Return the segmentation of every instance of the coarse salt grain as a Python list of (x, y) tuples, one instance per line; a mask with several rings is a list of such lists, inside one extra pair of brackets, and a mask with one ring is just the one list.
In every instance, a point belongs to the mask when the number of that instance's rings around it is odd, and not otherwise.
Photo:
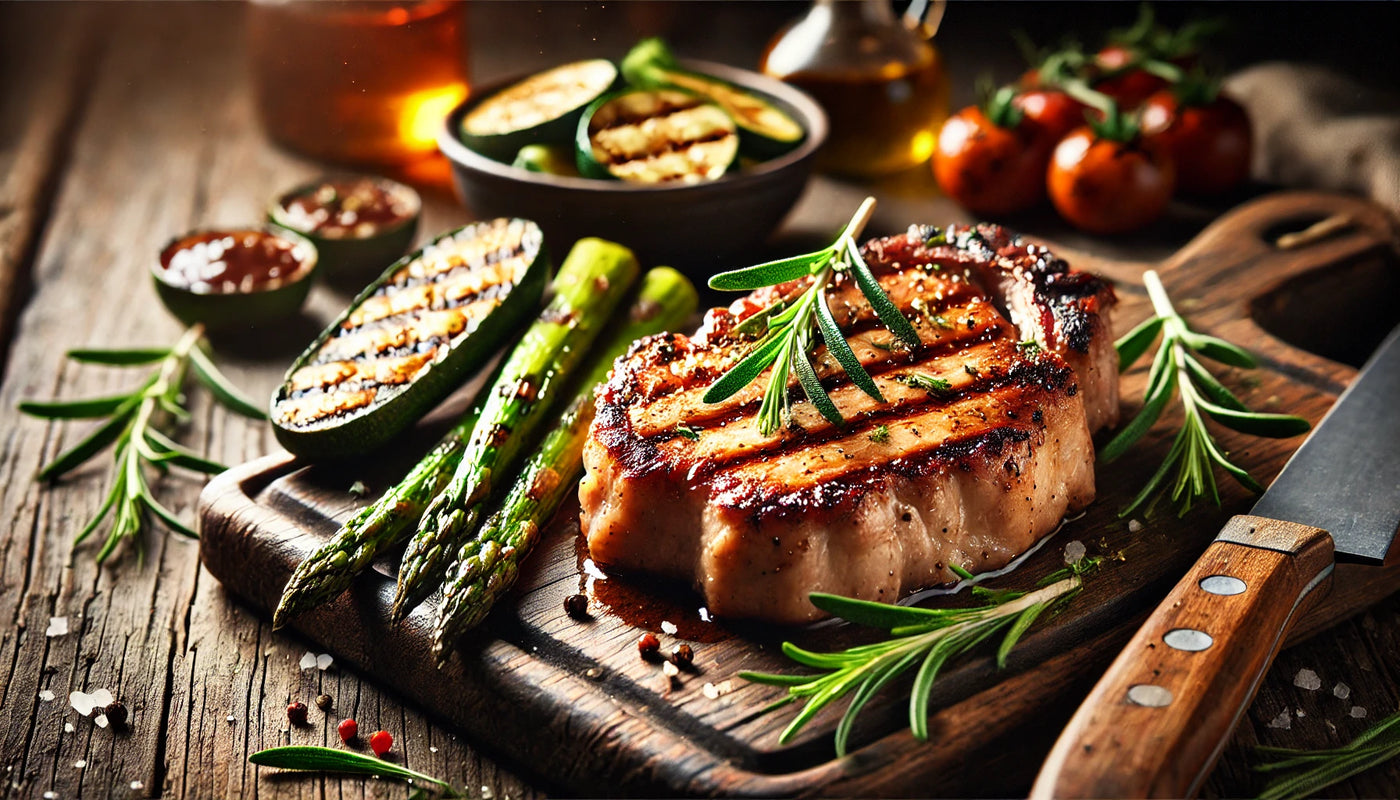
[(61, 617), (51, 617), (45, 633), (47, 637), (52, 638), (68, 634), (70, 631), (68, 618), (65, 616)]
[(1074, 565), (1079, 563), (1086, 556), (1087, 550), (1086, 546), (1080, 541), (1076, 540), (1068, 543), (1065, 547), (1063, 560), (1066, 565)]
[(1141, 531), (1143, 527), (1142, 523), (1134, 518), (1128, 521), (1128, 530), (1133, 533), (1136, 533)]
[(1272, 729), (1281, 729), (1286, 730), (1291, 728), (1292, 721), (1292, 717), (1288, 711), (1284, 710), (1277, 716), (1268, 723), (1268, 727)]
[(319, 671), (325, 671), (333, 664), (333, 656), (324, 653), (317, 656), (315, 660), (315, 665)]
[(64, 723), (64, 733), (75, 733), (75, 727), (70, 723)]
[(78, 769), (84, 769), (87, 765), (86, 760), (79, 760), (74, 762), (73, 766)]
[(1304, 710), (1300, 708), (1295, 711), (1297, 718), (1303, 718), (1307, 716)]
[(675, 635), (678, 631), (678, 626), (671, 622), (667, 621), (662, 621), (660, 626), (663, 633), (670, 635)]
[(109, 720), (105, 714), (98, 714), (93, 721), (100, 728), (107, 728), (109, 724)]
[(1351, 690), (1349, 686), (1344, 683), (1339, 682), (1334, 687), (1332, 691), (1335, 697), (1345, 700), (1349, 698)]
[(226, 722), (230, 724), (234, 723), (236, 721), (234, 715), (230, 714), (226, 717)]
[(54, 693), (50, 690), (43, 690), (39, 692), (38, 697), (40, 701), (45, 702), (52, 701), (54, 698)]
[(301, 669), (305, 670), (313, 668), (317, 665), (317, 658), (315, 654), (307, 650), (301, 658), (299, 664)]
[(1304, 668), (1299, 670), (1294, 679), (1294, 685), (1299, 688), (1311, 691), (1315, 691), (1321, 688), (1322, 683), (1317, 673), (1312, 670)]
[(55, 800), (58, 796), (56, 792), (52, 791), (45, 791), (42, 796), (45, 800)]
[(138, 780), (133, 780), (130, 784), (130, 788), (134, 791), (138, 791), (143, 789), (144, 785), (142, 781)]
[(69, 696), (70, 705), (82, 716), (89, 716), (96, 704), (94, 699), (86, 693), (79, 691), (71, 692)]
[(1358, 705), (1353, 705), (1349, 713), (1352, 718), (1360, 719), (1367, 717), (1367, 709)]
[(104, 708), (114, 703), (114, 698), (108, 689), (98, 689), (91, 693), (91, 697), (94, 703), (98, 707)]
[(435, 746), (430, 746), (429, 749), (431, 753), (436, 753), (440, 750)]
[(675, 677), (679, 675), (679, 668), (672, 661), (667, 661), (663, 663), (662, 668), (663, 674), (668, 677)]
[(713, 683), (707, 682), (702, 686), (702, 694), (709, 699), (716, 699), (720, 696), (717, 688)]

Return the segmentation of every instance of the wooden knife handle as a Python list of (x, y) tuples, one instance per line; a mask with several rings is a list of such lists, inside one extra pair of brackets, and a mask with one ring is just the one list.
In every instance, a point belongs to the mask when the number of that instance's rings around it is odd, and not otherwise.
[(1334, 560), (1332, 539), (1323, 529), (1242, 514), (1232, 518), (1196, 564), (1153, 613), (1090, 693), (1054, 746), (1033, 787), (1032, 798), (1125, 798), (1194, 796), (1248, 706), (1291, 625), (1331, 574)]

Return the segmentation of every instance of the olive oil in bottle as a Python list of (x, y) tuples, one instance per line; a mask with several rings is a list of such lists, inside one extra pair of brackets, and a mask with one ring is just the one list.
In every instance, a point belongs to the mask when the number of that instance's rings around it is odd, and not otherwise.
[(761, 70), (811, 94), (829, 114), (830, 135), (817, 157), (818, 168), (830, 173), (859, 177), (870, 177), (899, 171), (925, 163), (932, 153), (940, 127), (948, 115), (949, 89), (943, 60), (931, 42), (931, 27), (895, 17), (887, 0), (862, 0), (855, 2), (816, 0), (807, 15), (791, 24), (773, 40), (763, 58)]

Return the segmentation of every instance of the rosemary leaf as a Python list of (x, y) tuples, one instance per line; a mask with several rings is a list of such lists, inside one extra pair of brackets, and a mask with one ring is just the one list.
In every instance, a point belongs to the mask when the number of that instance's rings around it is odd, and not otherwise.
[(248, 757), (249, 762), (256, 765), (292, 770), (349, 774), (395, 778), (412, 782), (423, 782), (451, 792), (451, 786), (446, 782), (382, 759), (355, 752), (316, 746), (283, 746), (258, 751)]
[(1268, 747), (1257, 748), (1257, 753), (1283, 758), (1254, 766), (1257, 772), (1293, 772), (1282, 775), (1270, 783), (1259, 796), (1261, 800), (1298, 800), (1314, 796), (1323, 789), (1400, 756), (1400, 714), (1394, 714), (1379, 722), (1344, 747), (1313, 751)]
[(708, 285), (711, 289), (730, 291), (751, 291), (762, 287), (773, 286), (810, 275), (813, 265), (830, 258), (833, 248), (829, 247), (822, 250), (789, 258), (772, 261), (757, 265), (716, 274), (709, 279)]
[(134, 366), (155, 363), (164, 360), (172, 351), (168, 348), (133, 348), (131, 349), (74, 349), (67, 352), (67, 357), (77, 362), (120, 366)]
[[(1118, 513), (1122, 518), (1145, 506), (1166, 487), (1181, 516), (1188, 512), (1202, 498), (1220, 505), (1219, 488), (1214, 471), (1217, 466), (1250, 491), (1263, 492), (1263, 487), (1242, 468), (1231, 462), (1206, 425), (1207, 418), (1228, 428), (1248, 435), (1284, 438), (1300, 435), (1310, 429), (1308, 421), (1296, 416), (1251, 411), (1199, 362), (1198, 356), (1245, 369), (1258, 363), (1247, 351), (1221, 339), (1191, 331), (1173, 307), (1155, 270), (1144, 273), (1144, 282), (1156, 314), (1117, 342), (1121, 371), (1136, 361), (1160, 332), (1161, 340), (1150, 369), (1142, 411), (1101, 450), (1102, 461), (1113, 462), (1144, 437), (1175, 396), (1180, 398), (1184, 420), (1164, 460), (1141, 491)], [(1174, 469), (1175, 478), (1167, 482)]]

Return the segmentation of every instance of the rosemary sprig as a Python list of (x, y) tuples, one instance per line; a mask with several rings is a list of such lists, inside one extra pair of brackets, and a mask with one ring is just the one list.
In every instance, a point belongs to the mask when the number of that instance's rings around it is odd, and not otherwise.
[(1125, 517), (1166, 491), (1166, 480), (1173, 467), (1177, 470), (1169, 494), (1184, 516), (1201, 497), (1221, 504), (1213, 466), (1219, 466), (1252, 492), (1261, 493), (1264, 488), (1243, 469), (1230, 462), (1206, 426), (1207, 417), (1231, 429), (1255, 436), (1283, 438), (1304, 434), (1311, 425), (1298, 416), (1251, 411), (1205, 368), (1198, 356), (1235, 367), (1252, 368), (1258, 364), (1249, 352), (1224, 340), (1191, 331), (1173, 307), (1155, 270), (1142, 276), (1156, 315), (1136, 327), (1117, 342), (1120, 372), (1132, 365), (1161, 333), (1162, 341), (1153, 360), (1142, 410), (1100, 453), (1105, 463), (1117, 459), (1148, 432), (1176, 393), (1180, 395), (1184, 420), (1165, 459), (1140, 492), (1118, 515)]
[(928, 706), (933, 683), (947, 660), (967, 652), (989, 638), (1004, 631), (995, 661), (1002, 668), (1011, 650), (1041, 614), (1076, 593), (1082, 585), (1082, 576), (1097, 560), (1086, 560), (1047, 578), (1037, 590), (1029, 592), (1010, 590), (974, 592), (986, 604), (970, 608), (934, 609), (893, 605), (820, 593), (808, 595), (812, 603), (820, 609), (855, 624), (889, 630), (889, 639), (836, 652), (817, 654), (785, 641), (781, 649), (791, 660), (827, 672), (816, 676), (742, 672), (740, 677), (753, 682), (788, 687), (788, 696), (770, 705), (764, 713), (800, 700), (806, 704), (780, 735), (780, 743), (788, 743), (823, 707), (855, 691), (835, 731), (835, 748), (838, 756), (845, 755), (853, 722), (867, 702), (893, 679), (919, 664), (909, 699), (909, 718), (912, 734), (921, 741), (928, 739)]
[(446, 782), (382, 759), (359, 753), (318, 746), (280, 746), (259, 751), (250, 755), (248, 759), (252, 764), (289, 770), (348, 774), (401, 779), (410, 783), (421, 783), (431, 785), (448, 797), (459, 797), (456, 791)]
[(226, 379), (200, 347), (204, 328), (198, 324), (186, 331), (172, 348), (106, 349), (69, 350), (68, 357), (79, 362), (118, 366), (131, 366), (158, 363), (159, 367), (130, 393), (72, 401), (24, 401), (17, 406), (22, 413), (53, 420), (106, 417), (105, 422), (38, 472), (36, 480), (56, 480), (115, 443), (115, 459), (111, 489), (95, 515), (75, 537), (75, 547), (91, 535), (109, 514), (115, 514), (106, 542), (95, 558), (101, 564), (124, 538), (132, 539), (141, 550), (138, 536), (150, 514), (175, 533), (197, 539), (198, 534), (156, 499), (145, 478), (146, 466), (163, 473), (172, 465), (212, 475), (226, 468), (183, 447), (160, 429), (169, 419), (181, 422), (189, 419), (181, 389), (189, 367), (220, 403), (241, 414), (262, 420), (265, 414)]
[(718, 274), (709, 279), (709, 287), (720, 290), (750, 291), (810, 276), (811, 282), (795, 300), (782, 299), (739, 324), (734, 330), (761, 336), (747, 354), (709, 387), (703, 399), (708, 403), (720, 402), (752, 383), (762, 372), (772, 367), (758, 416), (760, 431), (767, 436), (776, 431), (790, 415), (789, 378), (794, 371), (807, 398), (826, 419), (840, 426), (845, 420), (822, 386), (809, 356), (819, 337), (851, 381), (874, 399), (883, 402), (884, 397), (851, 348), (835, 322), (824, 292), (838, 272), (849, 272), (885, 327), (909, 348), (919, 345), (919, 335), (882, 289), (861, 255), (856, 240), (874, 212), (875, 199), (868, 196), (832, 244), (815, 252)]
[(1400, 714), (1395, 714), (1379, 722), (1342, 747), (1322, 750), (1301, 750), (1288, 748), (1260, 747), (1255, 750), (1260, 754), (1275, 757), (1279, 760), (1256, 765), (1254, 769), (1261, 772), (1286, 772), (1269, 784), (1260, 795), (1260, 800), (1298, 800), (1314, 796), (1323, 789), (1400, 756)]

